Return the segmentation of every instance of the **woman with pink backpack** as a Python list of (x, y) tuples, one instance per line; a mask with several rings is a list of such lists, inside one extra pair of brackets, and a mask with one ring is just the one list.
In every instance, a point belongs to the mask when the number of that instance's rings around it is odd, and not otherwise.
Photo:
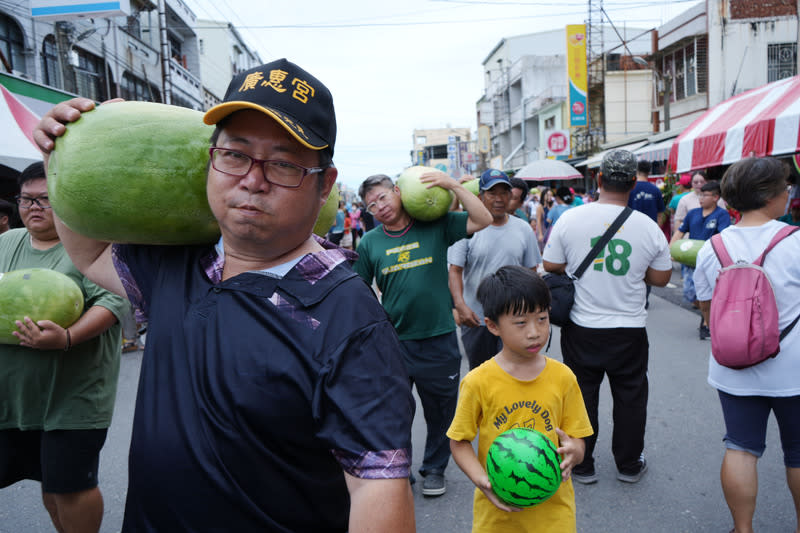
[[(792, 328), (800, 313), (800, 232), (788, 234), (785, 223), (775, 220), (783, 214), (788, 199), (787, 168), (774, 158), (749, 158), (733, 164), (725, 173), (721, 182), (722, 199), (741, 213), (741, 220), (707, 242), (698, 254), (694, 279), (697, 298), (711, 328), (712, 355), (709, 359), (708, 383), (718, 390), (726, 428), (724, 439), (726, 449), (721, 468), (721, 482), (724, 495), (734, 521), (734, 533), (751, 533), (757, 493), (757, 461), (765, 449), (767, 421), (771, 411), (775, 414), (779, 429), (787, 480), (800, 523), (800, 396), (800, 327)], [(748, 276), (757, 282), (752, 285), (752, 294), (761, 302), (756, 305), (732, 293), (745, 291), (742, 281)]]

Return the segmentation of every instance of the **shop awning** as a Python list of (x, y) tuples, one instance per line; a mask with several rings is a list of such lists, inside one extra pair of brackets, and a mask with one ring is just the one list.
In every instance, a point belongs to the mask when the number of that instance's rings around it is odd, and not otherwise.
[(747, 157), (778, 156), (800, 152), (800, 76), (795, 76), (759, 87), (733, 97), (711, 108), (693, 122), (676, 140), (670, 152), (669, 166), (678, 173), (733, 163)]
[(645, 145), (633, 152), (639, 160), (644, 160), (652, 162), (657, 161), (666, 161), (668, 160), (671, 148), (674, 143), (675, 139), (674, 137), (654, 143)]
[(590, 157), (583, 163), (579, 166), (585, 166), (588, 168), (595, 168), (599, 167), (605, 154), (612, 150), (623, 149), (633, 152), (647, 143), (648, 141), (644, 140), (633, 143), (615, 147), (602, 151)]

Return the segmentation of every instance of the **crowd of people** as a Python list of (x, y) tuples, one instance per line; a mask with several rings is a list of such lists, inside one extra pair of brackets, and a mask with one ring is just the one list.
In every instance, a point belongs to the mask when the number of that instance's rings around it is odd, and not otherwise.
[[(57, 532), (98, 532), (104, 506), (97, 479), (99, 456), (112, 414), (126, 306), (148, 324), (130, 445), (123, 532), (264, 531), (410, 532), (415, 530), (411, 437), (416, 388), (426, 425), (420, 492), (430, 498), (444, 495), (450, 455), (474, 485), (473, 532), (576, 531), (574, 483), (595, 484), (600, 384), (607, 376), (613, 399), (611, 450), (620, 482), (635, 484), (649, 471), (644, 445), (649, 390), (647, 316), (649, 286), (666, 286), (673, 271), (668, 239), (707, 239), (718, 233), (736, 258), (751, 262), (780, 227), (800, 221), (800, 204), (781, 161), (751, 157), (731, 166), (718, 183), (697, 172), (679, 180), (685, 191), (668, 203), (648, 181), (649, 166), (624, 149), (605, 154), (594, 193), (567, 187), (529, 189), (528, 184), (495, 168), (457, 181), (438, 171), (422, 175), (421, 182), (451, 190), (460, 207), (433, 221), (416, 220), (404, 209), (402, 192), (388, 175), (376, 174), (363, 180), (356, 203), (341, 202), (326, 240), (312, 235), (312, 227), (339, 174), (333, 162), (337, 128), (332, 95), (320, 80), (285, 58), (234, 75), (223, 101), (206, 112), (203, 120), (214, 127), (206, 185), (209, 204), (222, 232), (218, 241), (204, 246), (158, 246), (101, 242), (72, 231), (53, 214), (47, 192), (46, 164), (58, 136), (96, 104), (80, 97), (54, 106), (33, 131), (45, 161), (23, 173), (17, 204), (24, 226), (0, 234), (0, 271), (38, 265), (66, 272), (82, 286), (87, 304), (81, 319), (68, 328), (22, 316), (16, 325), (20, 346), (0, 345), (0, 488), (26, 478), (41, 481), (43, 501)], [(751, 533), (757, 488), (757, 461), (764, 449), (767, 416), (774, 411), (778, 420), (789, 487), (800, 517), (800, 425), (794, 423), (800, 395), (799, 327), (785, 335), (780, 355), (745, 370), (732, 370), (709, 359), (708, 382), (718, 390), (726, 428), (721, 480), (737, 533)], [(557, 447), (563, 481), (554, 496), (533, 508), (519, 509), (497, 498), (486, 472), (486, 451), (496, 436), (517, 426), (542, 431)], [(611, 226), (608, 243), (574, 284), (574, 305), (560, 335), (562, 362), (548, 356), (551, 294), (541, 274), (572, 274), (594, 251), (594, 243)], [(791, 235), (774, 250), (764, 268), (783, 290), (776, 293), (782, 329), (800, 313), (799, 235)], [(683, 274), (688, 297), (701, 311), (700, 337), (709, 333), (708, 313), (720, 262), (705, 245), (694, 269)], [(471, 370), (461, 379), (459, 337)], [(477, 196), (462, 184), (477, 178)], [(0, 208), (0, 232), (10, 217)]]

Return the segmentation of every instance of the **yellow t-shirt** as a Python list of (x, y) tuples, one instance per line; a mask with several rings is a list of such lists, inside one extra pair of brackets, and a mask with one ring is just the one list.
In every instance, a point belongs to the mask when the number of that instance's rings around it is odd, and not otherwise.
[[(546, 357), (545, 369), (532, 381), (518, 380), (504, 371), (492, 358), (467, 374), (461, 383), (456, 415), (446, 435), (451, 439), (471, 442), (478, 435), (478, 458), (485, 469), (488, 448), (500, 433), (518, 426), (539, 430), (558, 445), (557, 426), (572, 437), (583, 438), (593, 433), (583, 399), (575, 377), (571, 370), (561, 362)], [(571, 479), (565, 481), (554, 495), (543, 503), (515, 513), (504, 512), (495, 507), (479, 489), (475, 489), (473, 509), (473, 533), (574, 532), (576, 528), (574, 490)]]

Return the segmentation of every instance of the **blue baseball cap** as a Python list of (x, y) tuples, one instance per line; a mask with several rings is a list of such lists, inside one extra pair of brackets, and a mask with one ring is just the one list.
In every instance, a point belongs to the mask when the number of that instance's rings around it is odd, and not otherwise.
[(487, 169), (481, 176), (479, 182), (479, 187), (481, 191), (486, 191), (498, 184), (504, 184), (511, 188), (511, 183), (509, 177), (502, 171), (495, 169)]

